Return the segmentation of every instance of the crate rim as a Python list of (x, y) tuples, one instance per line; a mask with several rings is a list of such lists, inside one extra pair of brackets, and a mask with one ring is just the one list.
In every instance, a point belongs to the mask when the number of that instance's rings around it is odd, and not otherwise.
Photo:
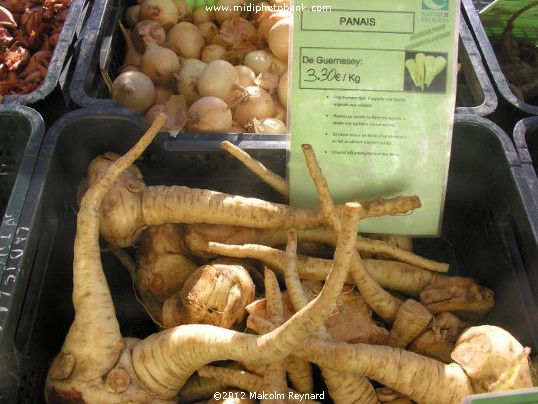
[(515, 96), (509, 88), (507, 81), (502, 71), (487, 35), (480, 20), (478, 13), (474, 5), (472, 0), (462, 0), (463, 9), (465, 10), (465, 15), (470, 26), (486, 65), (492, 77), (496, 87), (501, 96), (510, 104), (526, 114), (533, 115), (538, 115), (538, 106), (521, 101)]

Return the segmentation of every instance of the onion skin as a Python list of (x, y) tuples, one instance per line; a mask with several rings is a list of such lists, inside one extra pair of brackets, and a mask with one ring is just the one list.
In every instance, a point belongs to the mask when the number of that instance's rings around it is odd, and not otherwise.
[(178, 56), (186, 58), (193, 58), (200, 59), (202, 49), (203, 49), (206, 43), (204, 36), (200, 29), (195, 25), (189, 22), (184, 21), (176, 24), (168, 31), (166, 39), (167, 46), (175, 52)]
[(270, 31), (267, 39), (268, 45), (270, 49), (274, 56), (281, 60), (286, 61), (288, 60), (289, 41), (291, 25), (291, 18), (284, 18), (273, 25)]
[(178, 56), (171, 50), (155, 44), (151, 39), (146, 39), (147, 50), (142, 56), (142, 60), (140, 68), (142, 72), (148, 76), (157, 85), (166, 85), (170, 81), (174, 73), (180, 72), (180, 64)]
[(139, 21), (146, 20), (153, 20), (160, 24), (165, 30), (168, 30), (179, 21), (179, 10), (175, 3), (171, 0), (146, 0), (140, 5), (139, 14)]
[(186, 128), (188, 131), (211, 132), (226, 132), (232, 125), (232, 114), (227, 105), (224, 101), (217, 97), (209, 96), (201, 98), (193, 103), (189, 108)]
[(166, 37), (166, 33), (164, 29), (161, 25), (156, 22), (152, 20), (143, 20), (136, 24), (136, 26), (132, 29), (130, 34), (133, 45), (138, 52), (144, 53), (146, 49), (146, 45), (144, 39), (145, 37), (150, 36), (156, 44), (161, 45), (165, 42)]
[(113, 99), (116, 100), (121, 107), (126, 108), (139, 113), (145, 112), (154, 103), (155, 95), (155, 86), (149, 77), (140, 72), (130, 71), (121, 74), (113, 81)]
[(246, 96), (244, 101), (240, 102), (235, 106), (233, 107), (232, 114), (234, 120), (241, 125), (244, 126), (248, 124), (253, 117), (259, 120), (266, 118), (272, 117), (274, 112), (274, 103), (271, 95), (265, 89), (255, 86), (250, 86), (245, 89)]

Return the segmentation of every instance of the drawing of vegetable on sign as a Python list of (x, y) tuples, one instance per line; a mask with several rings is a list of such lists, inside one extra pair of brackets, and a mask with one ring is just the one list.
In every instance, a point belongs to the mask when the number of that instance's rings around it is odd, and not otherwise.
[(446, 88), (446, 71), (447, 61), (446, 54), (435, 54), (431, 53), (427, 54), (423, 52), (406, 52), (405, 59), (405, 70), (404, 91), (418, 91), (416, 90), (431, 92), (445, 92)]

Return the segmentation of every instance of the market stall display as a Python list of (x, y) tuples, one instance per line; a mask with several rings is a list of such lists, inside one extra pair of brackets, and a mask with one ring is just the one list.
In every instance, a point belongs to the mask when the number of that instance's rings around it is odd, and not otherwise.
[[(86, 167), (93, 158), (107, 152), (124, 153), (145, 130), (146, 124), (139, 115), (119, 109), (105, 111), (94, 108), (75, 110), (66, 115), (51, 128), (44, 143), (35, 181), (30, 190), (33, 202), (26, 204), (21, 220), (27, 221), (30, 233), (20, 246), (25, 252), (24, 256), (10, 259), (10, 265), (20, 268), (29, 277), (16, 279), (25, 301), (12, 302), (7, 318), (12, 326), (3, 336), (3, 350), (2, 389), (10, 397), (25, 397), (42, 400), (44, 378), (52, 359), (58, 352), (73, 318), (73, 309), (64, 303), (71, 300), (70, 282), (73, 258), (72, 246), (75, 234), (80, 182), (86, 175)], [(526, 198), (525, 190), (520, 188), (522, 179), (521, 168), (507, 135), (486, 119), (468, 115), (456, 115), (453, 149), (442, 238), (414, 239), (415, 254), (450, 264), (449, 274), (473, 278), (494, 293), (495, 305), (479, 322), (504, 327), (525, 346), (535, 348), (538, 334), (533, 319), (536, 314), (535, 298), (527, 280), (525, 263), (536, 245), (525, 208)], [(189, 141), (170, 138), (163, 132), (135, 163), (149, 185), (179, 185), (200, 187), (283, 203), (283, 197), (220, 147), (220, 141), (209, 138), (197, 141), (195, 149)], [(102, 254), (103, 265), (122, 334), (143, 338), (157, 331), (155, 323), (139, 303), (132, 289), (130, 273), (110, 250)], [(286, 140), (262, 141), (257, 148), (237, 137), (236, 143), (274, 172), (282, 175), (285, 171)], [(59, 193), (65, 196), (61, 201), (53, 196)], [(476, 154), (476, 148), (489, 152)], [(128, 255), (134, 254), (133, 250), (127, 249)]]
[(0, 88), (1, 102), (31, 105), (43, 100), (53, 92), (59, 85), (66, 85), (64, 74), (70, 60), (74, 44), (81, 29), (90, 3), (84, 0), (47, 1), (43, 2), (31, 1), (15, 1), (5, 0), (0, 3), (3, 14), (9, 23), (2, 23), (1, 29), (2, 63)]

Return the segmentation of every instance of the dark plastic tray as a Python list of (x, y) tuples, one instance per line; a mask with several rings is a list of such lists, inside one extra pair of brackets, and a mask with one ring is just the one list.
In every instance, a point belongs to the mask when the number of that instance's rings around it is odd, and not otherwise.
[[(45, 133), (42, 116), (30, 107), (17, 105), (0, 105), (0, 212), (2, 219), (0, 226), (0, 279), (3, 274), (12, 243), (18, 237), (24, 236), (16, 231), (23, 206), (37, 160), (39, 149)], [(1, 307), (2, 296), (0, 296), (0, 305)]]
[[(87, 27), (81, 51), (70, 88), (70, 94), (74, 103), (82, 107), (118, 107), (117, 103), (111, 99), (100, 72), (100, 66), (104, 67), (109, 73), (112, 79), (117, 76), (117, 72), (122, 62), (125, 45), (118, 28), (118, 23), (122, 18), (127, 7), (135, 2), (127, 0), (96, 0)], [(493, 113), (497, 105), (497, 98), (482, 61), (476, 44), (465, 21), (461, 17), (460, 22), (460, 37), (459, 56), (462, 68), (458, 82), (456, 104), (456, 113), (466, 113), (487, 116)]]
[(502, 71), (497, 58), (482, 24), (478, 13), (472, 0), (462, 0), (462, 7), (465, 17), (478, 46), (483, 59), (483, 62), (498, 94), (499, 104), (494, 119), (506, 132), (511, 134), (514, 126), (519, 120), (531, 115), (538, 115), (538, 105), (531, 104), (518, 100), (509, 87), (505, 76)]
[[(7, 95), (3, 97), (3, 103), (8, 104), (12, 104), (33, 105), (44, 100), (55, 90), (60, 87), (67, 93), (68, 87), (67, 80), (68, 68), (71, 62), (73, 47), (81, 31), (87, 13), (93, 0), (72, 0), (68, 13), (48, 67), (47, 74), (41, 86), (34, 91), (30, 93), (22, 95)], [(60, 102), (63, 99), (59, 98)]]
[[(513, 138), (523, 170), (530, 195), (528, 205), (529, 215), (534, 223), (534, 227), (538, 230), (538, 179), (537, 175), (538, 169), (538, 116), (523, 118), (515, 125), (513, 133)], [(532, 288), (538, 293), (538, 271), (536, 267), (530, 276)]]
[[(11, 257), (8, 264), (24, 274), (16, 279), (17, 294), (9, 302), (8, 311), (0, 314), (0, 324), (4, 330), (0, 337), (0, 395), (9, 402), (19, 401), (36, 403), (42, 401), (44, 378), (52, 357), (59, 351), (73, 316), (71, 301), (72, 267), (73, 258), (72, 247), (75, 234), (77, 184), (84, 178), (86, 166), (92, 158), (106, 151), (124, 153), (144, 131), (145, 126), (140, 116), (118, 109), (103, 110), (95, 108), (72, 111), (56, 122), (47, 133), (20, 222), (19, 228), (31, 229), (17, 247), (25, 252), (19, 257)], [(420, 239), (416, 241), (416, 250), (423, 255), (452, 263), (452, 273), (473, 277), (496, 292), (497, 305), (483, 322), (500, 325), (508, 329), (525, 345), (538, 348), (538, 309), (526, 275), (537, 246), (525, 208), (524, 194), (520, 191), (521, 165), (508, 136), (488, 120), (477, 116), (456, 114), (452, 154), (442, 238), (436, 239)], [(187, 141), (170, 139), (162, 133), (136, 164), (141, 169), (148, 184), (182, 184), (265, 198), (281, 202), (282, 198), (236, 161), (221, 150), (215, 138), (198, 136)], [(127, 271), (110, 254), (104, 254), (102, 259), (115, 304), (123, 335), (143, 337), (156, 330), (135, 299)], [(245, 148), (272, 170), (283, 175), (286, 169), (287, 142), (285, 137), (269, 139), (262, 137), (253, 139), (247, 136), (230, 136), (230, 140)]]

